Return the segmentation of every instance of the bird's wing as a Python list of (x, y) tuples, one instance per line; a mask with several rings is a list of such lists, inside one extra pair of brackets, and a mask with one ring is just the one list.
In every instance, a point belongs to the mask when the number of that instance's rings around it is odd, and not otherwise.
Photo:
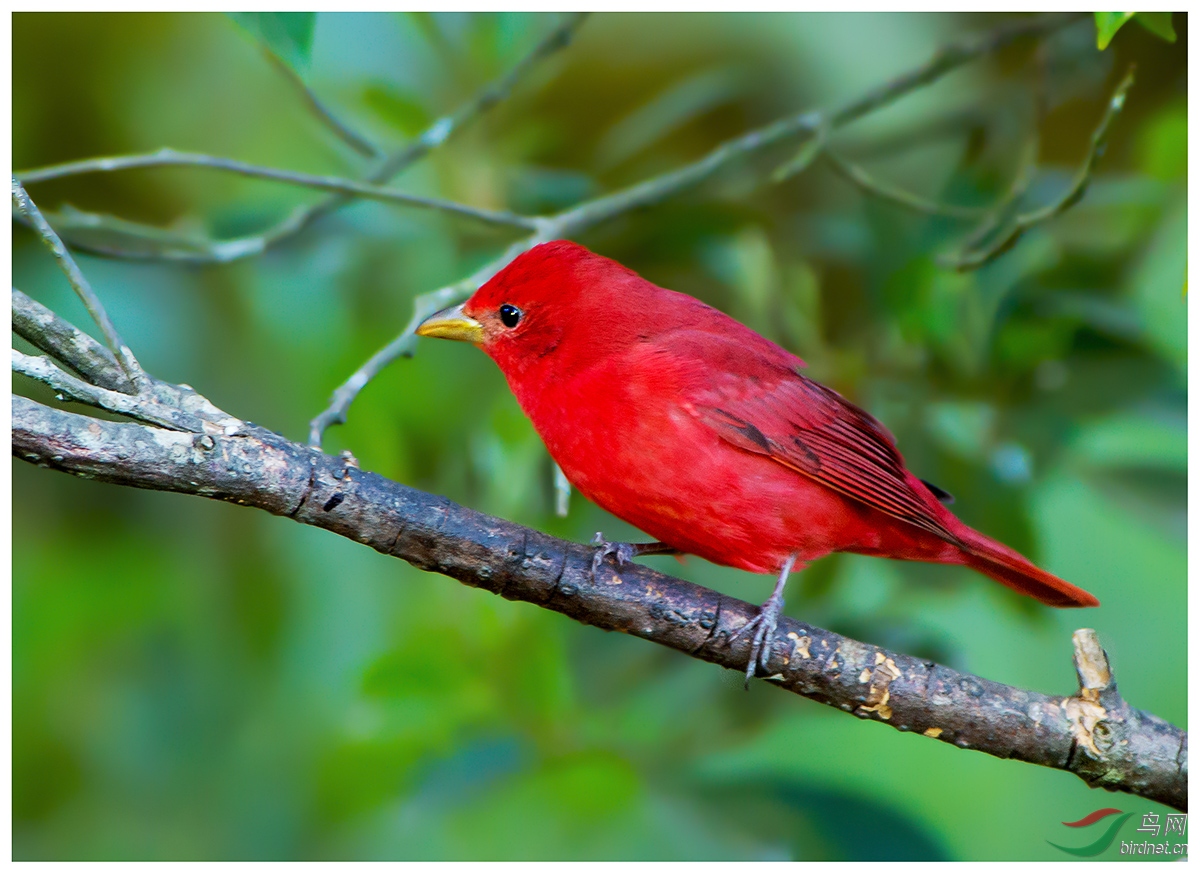
[(747, 451), (766, 456), (834, 490), (954, 543), (958, 541), (939, 519), (928, 498), (915, 490), (890, 433), (876, 419), (832, 390), (799, 374), (795, 359), (767, 361), (753, 349), (734, 350), (727, 347), (717, 352), (718, 366), (709, 370), (706, 384), (688, 391), (686, 409), (729, 443)]

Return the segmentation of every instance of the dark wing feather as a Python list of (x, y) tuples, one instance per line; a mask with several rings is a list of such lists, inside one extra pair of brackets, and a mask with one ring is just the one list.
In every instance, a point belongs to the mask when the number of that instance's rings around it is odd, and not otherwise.
[(767, 367), (773, 372), (752, 377), (723, 372), (712, 385), (693, 394), (692, 412), (728, 442), (743, 449), (766, 456), (826, 486), (874, 508), (930, 532), (952, 543), (958, 541), (938, 518), (925, 499), (913, 489), (891, 434), (875, 419), (837, 393), (787, 367)]

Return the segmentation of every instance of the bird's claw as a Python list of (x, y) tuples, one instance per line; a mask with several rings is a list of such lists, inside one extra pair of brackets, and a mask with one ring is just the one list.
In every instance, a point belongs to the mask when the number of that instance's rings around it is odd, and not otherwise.
[(771, 654), (775, 631), (784, 605), (783, 598), (776, 592), (760, 608), (758, 615), (749, 621), (729, 638), (730, 643), (747, 634), (751, 634), (751, 648), (745, 675), (745, 688), (748, 689), (760, 666), (766, 671)]
[(605, 558), (611, 555), (615, 557), (615, 562), (618, 570), (625, 564), (631, 561), (637, 554), (634, 544), (622, 542), (611, 542), (606, 540), (601, 531), (596, 533), (590, 544), (598, 547), (592, 559), (592, 574), (594, 579)]
[(594, 579), (605, 557), (611, 555), (615, 557), (615, 562), (618, 570), (638, 556), (649, 555), (680, 555), (679, 550), (665, 543), (658, 541), (644, 543), (610, 542), (605, 539), (601, 532), (597, 532), (590, 544), (599, 548), (593, 556), (592, 569)]

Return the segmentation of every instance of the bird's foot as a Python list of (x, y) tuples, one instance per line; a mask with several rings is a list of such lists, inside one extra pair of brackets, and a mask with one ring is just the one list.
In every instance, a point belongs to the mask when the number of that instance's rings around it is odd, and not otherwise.
[(605, 558), (611, 555), (615, 557), (615, 562), (618, 569), (638, 556), (656, 554), (677, 554), (677, 550), (661, 542), (640, 543), (612, 542), (606, 540), (601, 532), (597, 532), (590, 544), (597, 547), (592, 562), (592, 574), (594, 579)]
[(759, 614), (728, 638), (730, 643), (747, 634), (751, 635), (751, 648), (745, 675), (745, 688), (748, 689), (760, 666), (766, 671), (772, 652), (774, 636), (784, 605), (783, 593), (786, 583), (796, 559), (794, 554), (784, 564), (777, 579), (776, 585), (770, 597), (760, 608)]
[(782, 614), (784, 603), (781, 593), (777, 590), (760, 608), (759, 614), (748, 622), (730, 637), (731, 642), (745, 635), (751, 635), (751, 648), (745, 675), (745, 688), (748, 689), (760, 666), (766, 671), (771, 654), (773, 641), (779, 618)]

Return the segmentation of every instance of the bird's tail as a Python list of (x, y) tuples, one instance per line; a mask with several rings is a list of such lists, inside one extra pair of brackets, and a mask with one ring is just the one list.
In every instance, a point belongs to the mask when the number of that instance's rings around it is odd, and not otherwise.
[(986, 575), (1017, 592), (1030, 596), (1045, 604), (1056, 607), (1092, 607), (1100, 605), (1098, 599), (1091, 594), (1037, 567), (1014, 550), (962, 524), (954, 534), (962, 546), (964, 564)]

